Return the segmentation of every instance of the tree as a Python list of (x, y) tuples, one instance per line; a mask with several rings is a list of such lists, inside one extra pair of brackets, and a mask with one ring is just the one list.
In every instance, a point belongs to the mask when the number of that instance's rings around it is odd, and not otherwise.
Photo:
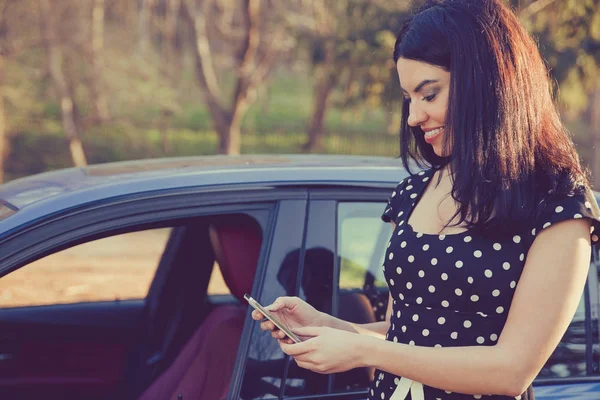
[(63, 70), (63, 60), (64, 54), (61, 47), (61, 43), (58, 38), (58, 26), (59, 12), (63, 10), (57, 6), (58, 2), (51, 3), (51, 0), (40, 0), (39, 4), (41, 17), (43, 22), (42, 29), (42, 35), (46, 47), (49, 70), (57, 92), (60, 102), (63, 129), (69, 144), (69, 148), (74, 166), (83, 166), (87, 165), (87, 161), (76, 122), (76, 107), (72, 90), (72, 86)]
[(7, 0), (3, 0), (0, 4), (0, 185), (4, 180), (4, 161), (6, 154), (6, 142), (7, 144), (6, 135), (6, 123), (4, 105), (4, 72), (5, 58), (8, 54), (6, 43), (7, 41), (7, 31), (6, 16)]
[(7, 94), (14, 91), (9, 87), (9, 83), (6, 78), (6, 69), (7, 65), (24, 52), (39, 45), (39, 38), (35, 29), (30, 29), (30, 26), (35, 26), (33, 20), (36, 16), (31, 13), (27, 3), (16, 0), (0, 0), (0, 183), (4, 182), (5, 177), (4, 170), (4, 165), (8, 150), (8, 133), (10, 128), (5, 107), (12, 104), (14, 100)]
[(95, 113), (94, 118), (100, 121), (106, 121), (109, 117), (108, 105), (104, 91), (103, 73), (104, 69), (104, 36), (105, 14), (105, 0), (91, 0), (92, 10), (91, 17), (92, 21), (91, 28), (91, 49), (92, 69), (90, 74), (91, 78), (90, 90), (92, 99), (93, 109)]
[[(222, 154), (239, 154), (241, 150), (241, 122), (250, 105), (255, 101), (257, 88), (264, 83), (287, 45), (283, 42), (285, 26), (275, 24), (274, 6), (263, 0), (220, 1), (216, 0), (204, 0), (199, 6), (196, 0), (183, 0), (182, 9), (194, 51), (196, 78), (203, 92), (205, 102), (211, 114), (214, 126), (219, 138), (218, 152)], [(223, 92), (215, 67), (215, 48), (218, 44), (229, 50), (236, 49), (235, 56), (230, 59), (233, 68), (233, 91), (229, 102), (223, 100)], [(224, 26), (218, 20), (228, 16), (233, 22), (226, 26), (227, 31), (218, 36), (219, 32)], [(226, 43), (232, 40), (237, 43)]]
[(155, 4), (155, 0), (141, 0), (140, 7), (138, 15), (138, 50), (139, 54), (143, 57), (148, 53), (151, 43), (151, 25), (152, 9)]
[(568, 120), (583, 119), (589, 127), (593, 151), (591, 163), (592, 176), (596, 185), (600, 185), (600, 0), (539, 0), (523, 2), (519, 11), (520, 18), (532, 34), (538, 38), (543, 56), (547, 60), (553, 77), (559, 84), (558, 98), (561, 112)]
[(181, 64), (175, 61), (181, 59), (177, 53), (177, 45), (176, 41), (177, 37), (177, 28), (178, 20), (181, 8), (181, 0), (166, 0), (163, 33), (164, 38), (162, 45), (163, 61), (165, 62), (164, 69), (164, 74), (173, 82), (175, 82), (179, 76), (178, 71), (181, 70)]
[(313, 106), (307, 133), (308, 139), (302, 150), (310, 152), (321, 150), (323, 146), (324, 122), (328, 107), (334, 105), (330, 98), (336, 88), (342, 92), (336, 104), (343, 107), (368, 104), (373, 107), (393, 104), (401, 99), (394, 66), (391, 57), (395, 37), (393, 32), (404, 18), (408, 10), (408, 1), (384, 0), (367, 2), (359, 0), (343, 0), (331, 1), (324, 0), (314, 2), (317, 27), (304, 35), (307, 44), (312, 50), (312, 62), (315, 78), (313, 93)]

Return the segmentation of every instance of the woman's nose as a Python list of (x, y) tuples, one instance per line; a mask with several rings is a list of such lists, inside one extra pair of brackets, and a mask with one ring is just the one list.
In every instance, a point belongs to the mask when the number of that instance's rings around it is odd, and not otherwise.
[(413, 103), (411, 103), (409, 109), (409, 114), (407, 122), (411, 127), (415, 127), (420, 125), (426, 121), (428, 117), (426, 113), (419, 107), (418, 107)]

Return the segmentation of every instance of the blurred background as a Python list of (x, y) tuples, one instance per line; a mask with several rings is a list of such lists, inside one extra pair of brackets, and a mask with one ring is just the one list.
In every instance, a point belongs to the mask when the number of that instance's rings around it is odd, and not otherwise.
[[(391, 55), (395, 34), (404, 19), (421, 2), (402, 0), (0, 0), (0, 182), (52, 169), (130, 159), (214, 154), (267, 153), (326, 153), (397, 156), (401, 96)], [(571, 132), (584, 163), (595, 173), (597, 189), (600, 185), (600, 0), (507, 0), (536, 39), (557, 87), (556, 98), (563, 120)]]

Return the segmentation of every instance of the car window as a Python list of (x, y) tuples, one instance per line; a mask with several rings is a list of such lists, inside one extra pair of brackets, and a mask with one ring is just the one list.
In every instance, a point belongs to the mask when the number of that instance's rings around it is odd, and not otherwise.
[[(392, 232), (392, 226), (383, 222), (380, 217), (385, 207), (385, 202), (339, 202), (337, 209), (337, 253), (340, 267), (339, 286), (337, 294), (338, 316), (342, 319), (357, 323), (368, 323), (384, 320), (387, 306), (389, 292), (381, 267), (383, 263), (385, 252), (385, 248)], [(334, 386), (337, 391), (351, 391), (367, 388), (372, 380), (374, 372), (373, 368), (359, 368), (335, 375)]]
[(109, 301), (129, 299), (144, 299), (147, 294), (170, 234), (171, 228), (161, 228), (128, 233), (112, 236), (88, 242), (57, 252), (24, 266), (0, 279), (0, 307), (37, 306), (41, 305), (64, 304), (93, 301)]
[[(339, 289), (341, 294), (360, 291), (369, 299), (377, 320), (384, 320), (387, 306), (388, 288), (383, 273), (382, 266), (385, 252), (385, 248), (392, 232), (392, 225), (383, 223), (380, 217), (385, 206), (383, 202), (343, 202), (338, 204), (338, 210), (337, 249), (340, 265)], [(344, 313), (342, 301), (340, 311)]]
[(212, 271), (207, 292), (208, 295), (227, 295), (231, 294), (231, 293), (225, 282), (223, 277), (221, 271), (219, 264), (215, 261)]

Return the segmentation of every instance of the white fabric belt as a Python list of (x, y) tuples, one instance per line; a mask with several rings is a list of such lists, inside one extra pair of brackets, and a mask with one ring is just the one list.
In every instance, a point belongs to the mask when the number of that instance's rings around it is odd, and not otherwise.
[(402, 400), (406, 399), (409, 392), (410, 392), (412, 400), (425, 400), (424, 396), (424, 392), (423, 385), (420, 383), (412, 380), (405, 377), (400, 377), (399, 381), (395, 390), (389, 400)]

